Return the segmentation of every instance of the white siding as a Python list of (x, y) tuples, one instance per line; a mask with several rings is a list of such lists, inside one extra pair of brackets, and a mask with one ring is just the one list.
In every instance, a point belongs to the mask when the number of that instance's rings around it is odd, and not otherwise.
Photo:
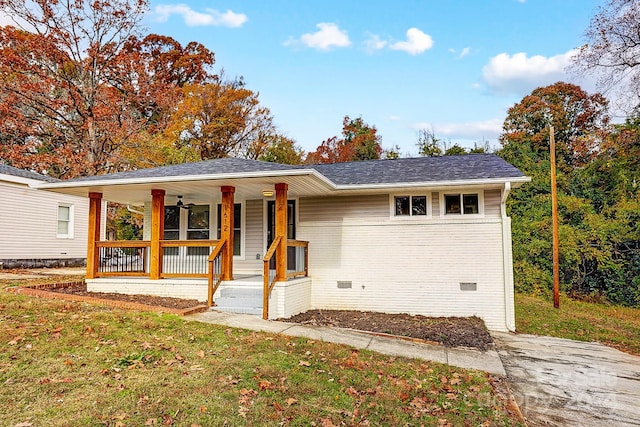
[[(32, 189), (26, 185), (0, 181), (0, 259), (28, 260), (33, 259), (61, 259), (86, 258), (88, 223), (88, 199), (45, 191)], [(73, 238), (57, 238), (57, 217), (59, 204), (73, 206)]]
[[(300, 223), (298, 228), (299, 238), (310, 241), (310, 275), (313, 280), (311, 308), (326, 308), (402, 312), (435, 316), (465, 316), (476, 315), (482, 318), (491, 330), (506, 330), (502, 222), (500, 218), (449, 221), (439, 218), (433, 220), (415, 221), (352, 221), (327, 223), (317, 222)], [(477, 291), (461, 291), (460, 283), (477, 283)], [(338, 289), (337, 281), (351, 281), (352, 288)]]
[(484, 213), (485, 217), (501, 217), (501, 211), (500, 207), (501, 201), (501, 190), (485, 190), (484, 195)]
[[(244, 251), (244, 259), (234, 259), (234, 274), (253, 273), (259, 274), (263, 268), (262, 259), (264, 252), (263, 200), (259, 199), (257, 200), (247, 200), (243, 207), (245, 210), (245, 227), (242, 231), (245, 240)], [(259, 258), (255, 259), (258, 254)]]
[(299, 204), (299, 222), (318, 221), (331, 221), (368, 218), (388, 218), (390, 214), (390, 204), (388, 195), (384, 194), (382, 195), (366, 196), (348, 196), (324, 198), (301, 198)]
[(435, 217), (439, 217), (440, 215), (440, 202), (439, 193), (437, 192), (432, 192), (431, 194), (432, 208), (432, 216)]
[(153, 202), (149, 201), (144, 203), (143, 220), (143, 240), (150, 241), (151, 239), (151, 235), (152, 225), (151, 227), (152, 219), (152, 203)]

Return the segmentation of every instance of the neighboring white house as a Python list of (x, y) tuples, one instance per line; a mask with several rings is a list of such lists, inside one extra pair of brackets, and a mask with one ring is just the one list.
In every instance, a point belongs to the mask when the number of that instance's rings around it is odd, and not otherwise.
[(0, 262), (3, 268), (22, 268), (68, 266), (81, 266), (85, 264), (87, 243), (88, 200), (84, 197), (75, 196), (36, 190), (32, 186), (47, 182), (54, 182), (58, 180), (28, 171), (0, 164)]
[[(229, 158), (43, 184), (39, 187), (62, 193), (92, 197), (97, 206), (104, 200), (145, 207), (144, 242), (88, 242), (95, 251), (88, 266), (88, 287), (107, 292), (146, 293), (207, 300), (207, 257), (227, 240), (234, 254), (229, 274), (215, 294), (215, 302), (222, 306), (227, 294), (255, 289), (262, 293), (263, 272), (280, 268), (273, 291), (268, 294), (266, 317), (286, 317), (313, 308), (363, 310), (443, 316), (480, 316), (492, 330), (515, 330), (510, 219), (504, 206), (511, 190), (530, 180), (518, 170), (493, 154), (414, 158), (317, 165), (293, 166)], [(282, 268), (263, 259), (270, 248), (287, 264)], [(304, 278), (286, 279), (302, 272), (309, 274)]]

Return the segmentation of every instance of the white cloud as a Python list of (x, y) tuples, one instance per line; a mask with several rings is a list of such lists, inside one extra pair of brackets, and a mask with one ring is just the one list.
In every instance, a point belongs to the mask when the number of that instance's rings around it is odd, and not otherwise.
[(342, 30), (334, 23), (319, 23), (315, 26), (319, 29), (314, 33), (306, 33), (301, 36), (299, 40), (291, 38), (283, 44), (289, 46), (299, 44), (315, 49), (327, 51), (337, 47), (347, 47), (351, 45), (351, 42), (346, 31)]
[(549, 57), (538, 55), (529, 57), (523, 52), (512, 55), (501, 53), (491, 58), (488, 64), (483, 67), (483, 78), (489, 89), (493, 92), (507, 94), (523, 94), (529, 92), (537, 87), (552, 84), (561, 80), (567, 80), (566, 68), (570, 63), (572, 58), (578, 51), (571, 50), (565, 53)]
[(381, 39), (378, 35), (374, 34), (369, 34), (367, 38), (364, 43), (365, 49), (367, 52), (372, 53), (375, 51), (383, 49), (388, 45), (387, 41)]
[(191, 27), (202, 26), (215, 26), (240, 27), (249, 20), (246, 15), (241, 13), (236, 13), (230, 10), (223, 13), (214, 9), (207, 8), (204, 13), (195, 11), (188, 5), (180, 3), (181, 4), (160, 5), (156, 6), (154, 10), (156, 18), (159, 22), (165, 22), (173, 15), (181, 15), (186, 25)]
[(469, 47), (465, 47), (459, 52), (455, 49), (452, 48), (448, 49), (449, 52), (455, 55), (459, 59), (461, 59), (468, 55), (471, 51), (471, 48)]
[(432, 129), (437, 138), (448, 140), (456, 140), (460, 139), (474, 141), (497, 139), (502, 132), (502, 126), (505, 118), (495, 118), (490, 120), (461, 123), (415, 123), (412, 127), (417, 130), (426, 129)]
[(403, 51), (413, 55), (421, 54), (433, 46), (433, 40), (431, 36), (416, 28), (411, 28), (405, 33), (408, 40), (394, 43), (388, 46), (390, 49)]

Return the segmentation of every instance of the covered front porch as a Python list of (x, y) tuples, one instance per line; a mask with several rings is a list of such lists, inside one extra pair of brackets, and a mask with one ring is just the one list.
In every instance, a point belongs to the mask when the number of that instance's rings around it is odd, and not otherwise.
[[(231, 309), (260, 315), (264, 318), (288, 317), (310, 307), (311, 281), (309, 274), (309, 242), (295, 239), (295, 200), (289, 199), (287, 182), (276, 182), (269, 185), (255, 181), (234, 186), (232, 182), (210, 183), (203, 193), (202, 184), (179, 188), (174, 184), (157, 185), (147, 189), (149, 201), (143, 199), (144, 213), (144, 240), (106, 240), (102, 228), (105, 204), (103, 191), (90, 191), (89, 228), (87, 255), (87, 287), (91, 291), (158, 295), (207, 301), (208, 306), (225, 306), (230, 298), (241, 304)], [(119, 193), (107, 188), (110, 201), (121, 203), (132, 200), (125, 192)], [(214, 185), (219, 188), (219, 194), (209, 192)], [(240, 201), (235, 197), (239, 186), (241, 195)], [(130, 191), (141, 191), (133, 186)]]

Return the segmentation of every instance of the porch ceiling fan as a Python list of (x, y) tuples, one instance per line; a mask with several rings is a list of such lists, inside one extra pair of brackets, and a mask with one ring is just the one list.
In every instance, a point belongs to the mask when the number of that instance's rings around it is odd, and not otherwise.
[(183, 198), (182, 194), (177, 196), (178, 200), (175, 206), (177, 206), (184, 209), (190, 209), (190, 208), (195, 205), (192, 203), (185, 204), (182, 199)]

